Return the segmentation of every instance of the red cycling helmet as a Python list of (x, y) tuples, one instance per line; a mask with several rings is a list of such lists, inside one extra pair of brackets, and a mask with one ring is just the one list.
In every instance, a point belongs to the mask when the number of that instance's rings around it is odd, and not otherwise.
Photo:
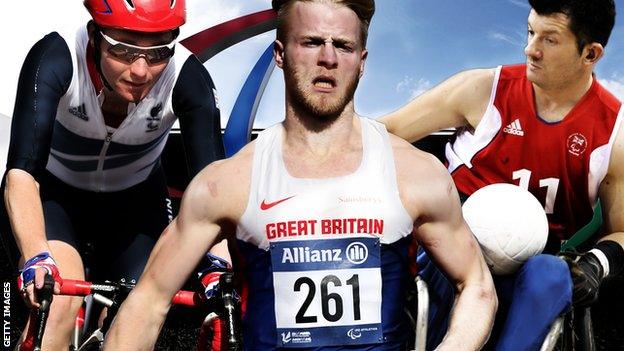
[(96, 24), (102, 27), (113, 28), (143, 32), (162, 32), (176, 29), (185, 23), (185, 0), (84, 0), (84, 4), (91, 15)]

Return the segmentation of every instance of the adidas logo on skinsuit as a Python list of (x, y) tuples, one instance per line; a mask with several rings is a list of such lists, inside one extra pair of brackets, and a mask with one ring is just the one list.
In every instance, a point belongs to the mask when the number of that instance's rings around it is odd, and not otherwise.
[(87, 121), (90, 119), (89, 118), (86, 113), (85, 105), (84, 103), (79, 106), (75, 107), (70, 107), (68, 111), (73, 115), (83, 120)]
[(504, 132), (510, 134), (520, 136), (524, 136), (524, 132), (521, 127), (519, 119), (516, 119), (511, 123), (503, 129)]

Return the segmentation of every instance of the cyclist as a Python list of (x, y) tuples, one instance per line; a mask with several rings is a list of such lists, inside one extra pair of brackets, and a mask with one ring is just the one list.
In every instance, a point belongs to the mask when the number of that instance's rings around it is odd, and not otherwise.
[[(190, 174), (194, 174), (224, 154), (220, 131), (220, 118), (212, 79), (200, 61), (176, 42), (180, 27), (185, 21), (185, 0), (85, 0), (84, 4), (93, 19), (73, 33), (50, 33), (34, 45), (25, 59), (19, 79), (6, 172), (3, 180), (6, 209), (23, 264), (20, 276), (21, 289), (28, 305), (38, 306), (32, 283), (40, 286), (45, 270), (57, 277), (84, 280), (83, 251), (90, 250), (91, 279), (138, 279), (155, 242), (172, 217), (160, 156), (173, 123), (179, 119)], [(43, 345), (46, 350), (67, 350), (75, 315), (81, 301), (75, 298), (57, 297), (53, 302)]]
[[(458, 294), (450, 329), (440, 350), (478, 350), (487, 338), (496, 306), (492, 280), (476, 243), (462, 217), (458, 196), (448, 173), (435, 158), (388, 134), (380, 123), (355, 115), (353, 97), (367, 57), (365, 46), (368, 26), (374, 11), (374, 0), (292, 0), (273, 2), (278, 11), (277, 39), (274, 46), (274, 60), (284, 73), (286, 96), (286, 120), (262, 132), (256, 140), (230, 159), (210, 165), (195, 177), (184, 196), (180, 213), (160, 239), (140, 281), (121, 308), (105, 342), (104, 350), (132, 349), (149, 351), (153, 346), (171, 298), (204, 253), (222, 235), (235, 231), (239, 250), (244, 259), (243, 277), (248, 284), (243, 325), (244, 348), (248, 350), (269, 350), (297, 347), (307, 350), (365, 349), (370, 350), (404, 350), (409, 336), (409, 323), (404, 311), (408, 276), (408, 248), (415, 228), (415, 236), (443, 268), (455, 284)], [(136, 328), (143, 332), (141, 338), (135, 337)]]
[[(528, 35), (525, 50), (526, 64), (474, 70), (459, 73), (382, 120), (390, 131), (412, 142), (440, 129), (459, 127), (456, 139), (445, 148), (448, 167), (461, 194), (468, 195), (490, 183), (514, 183), (526, 188), (542, 202), (548, 216), (550, 231), (546, 254), (533, 257), (514, 275), (494, 277), (501, 306), (488, 347), (498, 350), (539, 350), (551, 323), (572, 305), (585, 306), (596, 300), (600, 284), (605, 277), (619, 274), (624, 266), (624, 227), (623, 206), (624, 158), (621, 102), (601, 86), (593, 74), (594, 67), (602, 57), (615, 21), (614, 0), (584, 0), (566, 1), (528, 0), (532, 8), (528, 17)], [(591, 220), (599, 196), (603, 207), (606, 235), (592, 248), (568, 264), (556, 257), (562, 241), (568, 239)], [(441, 298), (440, 310), (430, 325), (443, 336), (444, 312), (453, 298), (450, 287), (432, 265), (427, 265), (423, 275)], [(429, 346), (433, 348), (436, 343), (434, 335)]]

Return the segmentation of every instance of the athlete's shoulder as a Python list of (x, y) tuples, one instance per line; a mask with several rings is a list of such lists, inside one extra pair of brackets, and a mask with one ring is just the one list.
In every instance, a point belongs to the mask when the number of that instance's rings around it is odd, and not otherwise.
[[(41, 67), (58, 72), (68, 73), (71, 74), (72, 70), (72, 57), (67, 40), (57, 32), (51, 32), (35, 43), (29, 52), (24, 64), (24, 69), (32, 68), (40, 71)], [(64, 78), (63, 73), (56, 78)]]
[(55, 45), (59, 45), (64, 46), (68, 48), (67, 40), (60, 33), (56, 31), (53, 31), (43, 36), (37, 43), (46, 47), (51, 47)]
[(448, 174), (445, 167), (442, 164), (433, 154), (423, 151), (415, 147), (408, 142), (392, 134), (389, 133), (390, 141), (395, 159), (396, 168), (408, 170), (408, 173), (416, 176), (421, 175), (425, 176), (428, 174), (432, 175), (443, 174)]
[(524, 96), (530, 84), (528, 84), (526, 73), (526, 64), (516, 64), (512, 65), (506, 65), (500, 66), (495, 73), (493, 89), (496, 89), (495, 101), (492, 102), (498, 106), (511, 103), (512, 104), (518, 103), (517, 99), (519, 98), (524, 104), (524, 99), (519, 97)]
[(183, 60), (175, 60), (177, 74), (172, 91), (172, 106), (175, 114), (179, 117), (193, 111), (197, 111), (201, 105), (206, 109), (214, 112), (219, 109), (215, 85), (212, 78), (207, 70), (195, 55), (190, 54)]
[(216, 220), (221, 219), (228, 219), (234, 222), (238, 220), (244, 211), (248, 196), (249, 190), (254, 151), (254, 142), (250, 142), (236, 154), (229, 158), (212, 162), (194, 177), (184, 195), (183, 203), (195, 204), (203, 212), (207, 213)]
[(442, 206), (448, 201), (452, 200), (452, 195), (455, 188), (452, 179), (444, 165), (434, 155), (420, 150), (408, 143), (397, 137), (391, 137), (397, 177), (397, 182), (402, 203), (406, 209), (415, 219), (426, 213), (430, 212), (432, 207), (438, 206)]
[(476, 68), (462, 71), (456, 74), (456, 77), (460, 77), (466, 81), (486, 83), (491, 83), (495, 77), (498, 68)]
[(422, 151), (400, 138), (390, 134), (390, 141), (392, 146), (395, 162), (395, 166), (397, 170), (397, 177), (406, 184), (419, 184), (435, 182), (442, 179), (450, 179), (447, 170), (437, 157), (430, 153)]
[(510, 65), (504, 65), (500, 66), (500, 79), (504, 80), (509, 79), (526, 79), (526, 64), (512, 64)]
[(190, 53), (183, 58), (175, 57), (174, 62), (177, 72), (176, 82), (188, 80), (198, 80), (198, 84), (207, 84), (210, 88), (214, 88), (214, 84), (211, 77), (206, 68), (198, 58)]
[(477, 69), (471, 69), (462, 71), (454, 75), (447, 81), (451, 88), (442, 92), (445, 94), (462, 94), (457, 96), (460, 99), (465, 100), (476, 95), (484, 95), (489, 97), (489, 93), (496, 75), (497, 69), (495, 68), (479, 68)]
[(472, 127), (476, 126), (485, 112), (492, 93), (497, 70), (493, 68), (485, 69), (473, 69), (460, 72), (448, 80), (448, 86), (442, 88), (439, 92), (441, 98), (447, 101), (447, 104), (453, 108), (457, 114), (461, 115)]
[(246, 145), (234, 155), (225, 159), (214, 161), (203, 169), (197, 176), (198, 177), (209, 179), (222, 179), (226, 182), (232, 180), (236, 183), (238, 177), (249, 176), (250, 172), (245, 172), (246, 169), (250, 171), (252, 166), (255, 147), (255, 140)]
[(617, 115), (621, 108), (622, 102), (606, 88), (594, 77), (596, 88), (596, 95), (600, 104), (601, 104), (606, 111), (610, 112), (615, 115)]

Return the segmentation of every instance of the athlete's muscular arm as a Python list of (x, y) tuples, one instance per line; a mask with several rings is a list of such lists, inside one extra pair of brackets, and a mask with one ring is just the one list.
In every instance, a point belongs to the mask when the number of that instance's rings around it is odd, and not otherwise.
[[(216, 88), (210, 75), (196, 56), (190, 55), (182, 67), (178, 78), (172, 92), (172, 104), (174, 113), (179, 119), (189, 175), (193, 177), (209, 164), (213, 162), (224, 158), (224, 147), (222, 139), (220, 119), (220, 112), (216, 102)], [(211, 253), (231, 262), (226, 240), (212, 248)]]
[(602, 205), (607, 235), (600, 240), (612, 240), (618, 242), (624, 249), (624, 123), (618, 132), (611, 154), (610, 162), (606, 177), (601, 184), (599, 193)]
[(573, 285), (572, 296), (574, 306), (588, 306), (597, 300), (601, 282), (607, 277), (619, 275), (624, 268), (624, 202), (622, 198), (624, 194), (624, 134), (620, 127), (611, 153), (610, 162), (606, 176), (601, 183), (599, 191), (605, 222), (606, 235), (588, 252), (578, 255), (569, 253), (563, 256), (570, 268)]
[[(478, 245), (469, 228), (462, 218), (459, 198), (452, 180), (443, 167), (438, 164), (435, 177), (431, 178), (437, 182), (427, 188), (428, 197), (422, 207), (423, 211), (420, 216), (416, 233), (424, 248), (456, 288), (456, 298), (447, 333), (437, 350), (479, 350), (487, 340), (493, 324), (497, 303), (496, 294), (490, 273), (484, 261)], [(431, 162), (437, 163), (437, 159)]]
[[(109, 350), (129, 349), (134, 350), (152, 350), (169, 308), (171, 298), (182, 285), (203, 255), (217, 239), (221, 229), (218, 223), (223, 217), (216, 205), (223, 199), (217, 194), (224, 191), (214, 176), (219, 173), (220, 164), (213, 164), (200, 173), (190, 184), (182, 200), (180, 213), (170, 224), (160, 238), (136, 287), (122, 305), (107, 336), (104, 349)], [(136, 330), (142, 330), (141, 338), (136, 338)]]
[[(4, 191), (4, 198), (13, 233), (22, 255), (26, 260), (43, 251), (50, 251), (46, 239), (42, 206), (37, 179), (45, 170), (49, 153), (52, 134), (58, 103), (70, 84), (72, 73), (72, 64), (71, 57), (67, 44), (56, 32), (47, 35), (32, 47), (25, 60), (20, 74), (12, 123)], [(34, 304), (34, 298), (29, 288), (29, 302)]]
[(213, 161), (224, 158), (224, 148), (221, 135), (220, 114), (216, 101), (214, 84), (209, 74), (201, 63), (195, 56), (191, 55), (182, 66), (179, 76), (172, 93), (172, 104), (175, 115), (179, 117), (181, 129), (189, 172), (192, 177)]
[(496, 294), (490, 273), (485, 263), (478, 245), (462, 216), (459, 198), (453, 182), (445, 168), (431, 155), (420, 152), (408, 146), (402, 146), (400, 151), (395, 148), (395, 153), (400, 190), (403, 203), (408, 212), (415, 218), (415, 234), (418, 241), (449, 279), (456, 286), (456, 299), (447, 333), (438, 350), (478, 350), (486, 342), (493, 324), (497, 303)]
[(491, 93), (495, 73), (495, 69), (478, 69), (461, 72), (452, 77), (430, 90), (419, 96), (398, 110), (378, 120), (387, 126), (388, 131), (408, 141), (413, 142), (442, 129), (470, 125), (474, 129), (485, 112)]
[[(179, 214), (161, 236), (151, 254), (145, 269), (136, 287), (125, 301), (115, 319), (106, 339), (104, 350), (152, 350), (170, 305), (171, 298), (178, 291), (202, 257), (219, 238), (221, 232), (231, 228), (231, 224), (236, 222), (244, 210), (248, 188), (249, 170), (243, 165), (248, 162), (236, 156), (228, 160), (212, 163), (196, 176), (185, 192)], [(136, 330), (141, 330), (141, 338), (136, 337)]]

